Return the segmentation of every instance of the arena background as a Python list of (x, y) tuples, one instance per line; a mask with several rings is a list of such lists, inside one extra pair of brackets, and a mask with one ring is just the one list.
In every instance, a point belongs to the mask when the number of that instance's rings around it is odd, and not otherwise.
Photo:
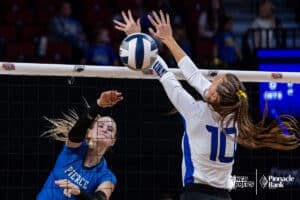
[[(117, 89), (123, 92), (125, 98), (123, 102), (112, 109), (110, 113), (116, 120), (118, 124), (118, 140), (112, 151), (107, 154), (108, 164), (117, 175), (118, 183), (111, 200), (124, 199), (177, 199), (181, 189), (181, 138), (183, 130), (179, 114), (166, 115), (172, 108), (158, 80), (140, 80), (58, 77), (2, 76), (0, 78), (0, 153), (1, 157), (0, 176), (0, 198), (5, 200), (12, 199), (22, 200), (33, 199), (39, 191), (53, 166), (57, 156), (63, 144), (40, 136), (46, 130), (48, 125), (42, 116), (60, 117), (62, 112), (66, 113), (71, 107), (81, 112), (83, 108), (83, 96), (90, 104), (96, 99), (100, 92), (106, 89)], [(284, 199), (289, 200), (298, 199), (300, 192), (300, 163), (299, 150), (283, 152), (266, 149), (256, 150), (249, 150), (238, 146), (234, 167), (233, 174), (242, 177), (246, 177), (255, 183), (253, 188), (238, 188), (231, 193), (233, 199)], [(45, 6), (47, 1), (3, 0), (1, 4), (1, 22), (0, 26), (1, 46), (1, 61), (79, 64), (76, 56), (63, 55), (63, 51), (50, 53), (45, 57), (41, 57), (36, 54), (40, 44), (39, 37), (48, 32), (33, 32), (32, 39), (24, 39), (22, 35), (27, 26), (31, 30), (47, 27), (47, 20), (42, 21), (40, 3)], [(197, 6), (207, 3), (207, 1), (170, 1), (166, 8), (157, 1), (145, 1), (145, 10), (158, 9), (158, 4), (172, 14), (179, 12), (187, 23), (187, 29), (189, 38), (192, 44), (192, 56), (198, 65), (210, 69), (217, 66), (208, 66), (210, 58), (202, 41), (195, 38), (194, 29), (191, 28), (199, 11)], [(72, 1), (75, 16), (82, 21), (88, 34), (92, 29), (92, 25), (84, 19), (92, 19), (87, 16), (86, 4), (93, 6), (92, 2), (107, 6), (110, 11), (109, 16), (130, 7), (130, 1), (81, 1)], [(263, 189), (259, 181), (263, 175), (288, 176), (288, 173), (297, 178), (293, 186), (286, 186), (282, 189)], [(247, 83), (246, 85), (250, 96), (251, 112), (255, 121), (260, 120), (259, 101), (259, 84)], [(239, 70), (248, 69), (257, 71), (260, 61), (256, 57), (255, 51), (251, 51), (244, 59)], [(258, 1), (239, 1), (229, 0), (224, 2), (226, 7), (238, 9), (242, 2), (254, 13), (256, 8)], [(116, 51), (119, 43), (124, 36), (114, 31), (111, 26), (111, 21), (105, 19), (105, 26), (109, 27), (112, 32), (113, 45)], [(300, 8), (287, 1), (277, 1), (273, 2), (287, 9)], [(292, 37), (292, 44), (300, 44), (297, 37)], [(182, 82), (191, 93), (196, 94), (186, 83)], [(300, 63), (299, 56), (289, 62)], [(20, 10), (14, 11), (12, 5), (19, 5)], [(281, 62), (279, 58), (263, 62)], [(103, 22), (103, 15), (102, 19), (97, 18), (94, 22)], [(300, 28), (286, 28), (292, 32)], [(298, 26), (296, 13), (294, 23)], [(295, 49), (300, 46), (293, 45), (290, 49)], [(9, 50), (14, 44), (16, 49)], [(53, 0), (49, 5), (56, 5)], [(282, 57), (283, 63), (288, 60)], [(295, 108), (287, 106), (291, 111)], [(244, 35), (240, 35), (241, 42)], [(13, 27), (12, 32), (7, 31)], [(47, 15), (51, 16), (50, 10)], [(13, 33), (15, 37), (11, 38)]]

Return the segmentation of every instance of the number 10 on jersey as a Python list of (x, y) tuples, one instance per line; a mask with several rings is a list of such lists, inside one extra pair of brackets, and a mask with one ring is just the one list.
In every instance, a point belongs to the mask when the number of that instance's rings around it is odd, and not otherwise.
[[(225, 131), (221, 131), (220, 137), (217, 137), (220, 135), (218, 134), (219, 130), (218, 127), (217, 127), (206, 125), (207, 130), (212, 134), (211, 141), (211, 149), (210, 160), (215, 161), (216, 161), (217, 157), (217, 154), (218, 146), (220, 146), (219, 151), (219, 156), (218, 158), (220, 162), (225, 163), (229, 163), (233, 161), (234, 157), (234, 153), (236, 149), (236, 147), (235, 136), (233, 139), (229, 144), (226, 143), (226, 134), (236, 134), (236, 128), (224, 128)], [(233, 151), (233, 155), (228, 157), (225, 156), (226, 149), (226, 145), (231, 145), (234, 150)]]

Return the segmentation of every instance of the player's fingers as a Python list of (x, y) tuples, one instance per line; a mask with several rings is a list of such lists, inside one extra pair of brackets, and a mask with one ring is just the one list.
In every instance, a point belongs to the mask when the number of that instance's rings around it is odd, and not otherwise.
[(115, 94), (118, 96), (122, 96), (122, 92), (116, 91), (115, 90)]
[(148, 18), (152, 25), (156, 27), (158, 27), (158, 25), (154, 19), (153, 20), (152, 16), (148, 15)]
[(129, 8), (128, 12), (128, 16), (130, 21), (134, 22), (134, 21), (131, 10)]
[(115, 27), (115, 29), (122, 31), (124, 31), (124, 28), (119, 26), (115, 26), (117, 25), (113, 26)]
[(112, 21), (117, 25), (121, 27), (125, 27), (127, 25), (115, 19)]
[(166, 24), (166, 22), (164, 14), (162, 10), (159, 11), (161, 22), (164, 24)]
[(121, 14), (123, 18), (127, 25), (128, 22), (129, 24), (129, 20), (128, 17), (127, 17), (125, 12), (123, 11), (122, 10)]
[(67, 188), (67, 184), (61, 183), (57, 183), (56, 185), (61, 188)]
[(64, 195), (70, 198), (71, 198), (71, 195), (67, 189), (64, 189), (63, 194), (64, 192)]
[(140, 28), (141, 27), (140, 20), (140, 18), (138, 18), (137, 20), (137, 24)]
[(170, 17), (168, 13), (166, 13), (166, 21), (169, 26), (170, 24)]
[(56, 184), (58, 185), (58, 186), (62, 188), (69, 188), (71, 184), (67, 182), (61, 182)]
[(118, 97), (115, 102), (116, 103), (117, 103), (123, 100), (124, 99), (122, 95), (121, 97)]
[(161, 20), (158, 15), (155, 11), (152, 11), (153, 16), (157, 23), (157, 24), (161, 24)]
[(112, 103), (117, 103), (123, 100), (123, 96), (119, 95), (121, 96), (116, 96), (116, 97), (112, 99)]
[(114, 100), (114, 101), (118, 101), (124, 97), (121, 95), (119, 95), (115, 97)]
[(55, 184), (62, 184), (67, 182), (67, 179), (62, 179), (58, 180), (55, 180)]
[(158, 38), (158, 36), (154, 31), (152, 28), (148, 28), (148, 29), (150, 33), (153, 37)]
[(70, 181), (66, 179), (61, 179), (63, 180), (56, 180), (55, 183), (56, 184), (60, 187), (65, 188), (73, 188), (74, 186)]

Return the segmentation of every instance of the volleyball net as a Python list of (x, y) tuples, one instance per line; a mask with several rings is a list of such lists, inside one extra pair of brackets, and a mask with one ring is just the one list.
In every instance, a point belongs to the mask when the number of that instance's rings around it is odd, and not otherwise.
[[(133, 71), (125, 67), (26, 63), (12, 63), (0, 62), (0, 114), (0, 142), (2, 163), (0, 169), (1, 174), (0, 195), (2, 200), (19, 199), (34, 199), (41, 188), (53, 167), (63, 143), (39, 137), (50, 126), (42, 117), (61, 117), (62, 112), (66, 113), (71, 107), (80, 113), (84, 108), (83, 96), (89, 103), (94, 102), (100, 92), (109, 89), (116, 89), (124, 93), (124, 101), (111, 109), (110, 115), (118, 122), (118, 135), (117, 142), (112, 151), (107, 154), (108, 165), (116, 175), (118, 181), (116, 189), (111, 199), (161, 199), (169, 195), (175, 200), (181, 190), (181, 139), (183, 131), (180, 115), (166, 115), (173, 108), (155, 74), (144, 74), (138, 71)], [(259, 120), (265, 99), (269, 99), (269, 105), (274, 107), (278, 114), (291, 114), (300, 115), (297, 110), (300, 76), (299, 72), (257, 71), (216, 70), (201, 70), (204, 76), (210, 79), (217, 75), (230, 72), (238, 76), (246, 85), (249, 96), (251, 114), (255, 120)], [(247, 177), (255, 182), (256, 169), (259, 177), (270, 175), (274, 169), (299, 169), (299, 150), (288, 152), (273, 151), (264, 149), (253, 151), (238, 146), (233, 174)], [(250, 188), (235, 190), (232, 195), (232, 199), (239, 199), (242, 194), (244, 199), (267, 198), (280, 198), (291, 199), (300, 193), (297, 187), (287, 187), (283, 190), (266, 190), (258, 186), (258, 196), (255, 196), (255, 188)], [(170, 71), (174, 72), (179, 80), (184, 80), (180, 70), (171, 67)], [(182, 81), (183, 86), (192, 94), (197, 94), (186, 82)]]
[[(114, 66), (105, 66), (83, 65), (52, 64), (24, 63), (10, 63), (0, 62), (1, 69), (0, 74), (7, 75), (17, 75), (40, 76), (60, 76), (83, 77), (113, 78), (123, 79), (121, 78), (130, 79), (159, 79), (154, 73), (142, 73), (139, 71), (130, 70), (130, 69), (126, 67)], [(285, 72), (253, 71), (224, 70), (201, 70), (199, 69), (206, 78), (210, 79), (218, 74), (222, 74), (231, 73), (236, 75), (241, 81), (246, 82), (283, 82), (300, 83), (300, 72)], [(170, 68), (170, 71), (174, 73), (179, 80), (184, 80), (180, 69)]]

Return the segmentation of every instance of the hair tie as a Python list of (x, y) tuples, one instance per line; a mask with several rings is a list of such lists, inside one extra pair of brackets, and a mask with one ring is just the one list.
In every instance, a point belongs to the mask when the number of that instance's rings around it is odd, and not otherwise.
[(244, 97), (242, 98), (247, 98), (247, 94), (242, 90), (238, 90), (238, 92), (236, 94), (239, 98)]

